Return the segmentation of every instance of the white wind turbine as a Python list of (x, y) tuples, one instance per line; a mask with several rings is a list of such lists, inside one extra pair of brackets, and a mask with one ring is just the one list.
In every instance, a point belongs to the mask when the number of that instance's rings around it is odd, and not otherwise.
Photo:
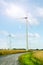
[(12, 38), (13, 38), (15, 37), (11, 35), (13, 34), (9, 34), (8, 36), (9, 40), (9, 47), (10, 45), (9, 49), (12, 49)]
[(26, 22), (26, 50), (30, 49), (28, 47), (28, 16), (27, 15), (18, 19), (24, 19)]
[(24, 17), (24, 18), (26, 21), (26, 50), (28, 50), (28, 16)]

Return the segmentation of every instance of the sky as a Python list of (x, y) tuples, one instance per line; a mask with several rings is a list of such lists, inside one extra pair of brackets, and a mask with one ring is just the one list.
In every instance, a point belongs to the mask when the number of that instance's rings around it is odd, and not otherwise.
[(26, 48), (26, 19), (25, 21), (24, 17), (28, 17), (27, 21), (28, 19), (28, 49), (43, 49), (43, 0), (0, 0), (0, 49), (15, 48)]

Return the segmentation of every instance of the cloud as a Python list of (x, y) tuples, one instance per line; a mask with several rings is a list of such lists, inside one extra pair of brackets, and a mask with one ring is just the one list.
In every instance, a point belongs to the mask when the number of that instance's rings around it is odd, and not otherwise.
[[(16, 4), (13, 2), (6, 2), (2, 0), (0, 3), (2, 3), (0, 5), (2, 6), (1, 9), (1, 13), (2, 11), (3, 15), (10, 17), (14, 19), (18, 18), (18, 19), (22, 17), (25, 17), (26, 15), (26, 11), (25, 6), (22, 6), (18, 4)], [(32, 25), (35, 24), (37, 25), (38, 23), (37, 19), (32, 15), (30, 11), (28, 13), (28, 23)], [(22, 21), (24, 20), (21, 20), (22, 24), (23, 22)]]
[(30, 13), (28, 13), (28, 20), (31, 25), (33, 24), (37, 24), (35, 25), (39, 24), (37, 19)]
[[(20, 19), (23, 24), (24, 22), (22, 22), (23, 20), (22, 18), (26, 16), (26, 11), (24, 11), (24, 9), (16, 5), (13, 4), (10, 4), (10, 7), (6, 8), (6, 10), (5, 10), (5, 15), (9, 16), (9, 17), (12, 17), (16, 19), (17, 18)], [(32, 16), (32, 14), (30, 12), (28, 13), (28, 22), (29, 24), (38, 24), (38, 22), (37, 19)], [(22, 20), (21, 19), (22, 19)]]
[(40, 35), (37, 33), (33, 33), (35, 34), (31, 33), (28, 33), (29, 37), (40, 38)]
[[(0, 4), (1, 5), (3, 10), (3, 14), (4, 14), (8, 16), (13, 18), (25, 16), (25, 12), (23, 8), (19, 5), (16, 4), (12, 2), (9, 2), (1, 1)], [(3, 8), (4, 6), (4, 10)]]
[(43, 7), (35, 7), (35, 15), (39, 17), (43, 18)]
[(5, 35), (6, 37), (8, 34), (9, 33), (3, 30), (1, 30), (0, 33), (1, 35)]
[(40, 36), (37, 32), (36, 34), (35, 32), (34, 37), (39, 38), (40, 38)]
[[(28, 33), (28, 38), (40, 38), (40, 34), (36, 33)], [(20, 38), (18, 39), (22, 38), (20, 39), (25, 38), (26, 38), (26, 34), (19, 34), (15, 35), (15, 38)]]
[(20, 7), (16, 5), (12, 4), (10, 4), (11, 5), (7, 8), (6, 8), (5, 13), (7, 16), (14, 17), (12, 18), (23, 17), (25, 15), (24, 10)]
[(4, 36), (8, 36), (11, 35), (11, 37), (15, 37), (16, 36), (12, 33), (6, 32), (8, 31), (1, 30), (0, 33), (0, 35)]
[(43, 17), (43, 8), (40, 8), (40, 7), (36, 10), (38, 11), (38, 15), (41, 17)]
[[(25, 37), (26, 37), (26, 34), (18, 34), (8, 33), (7, 31), (1, 30), (0, 33), (0, 35), (8, 36), (9, 37), (10, 36), (16, 38), (20, 37), (18, 38), (22, 37), (20, 38)], [(34, 37), (39, 38), (41, 36), (37, 33), (32, 34), (34, 33), (32, 33), (28, 33), (28, 37)]]

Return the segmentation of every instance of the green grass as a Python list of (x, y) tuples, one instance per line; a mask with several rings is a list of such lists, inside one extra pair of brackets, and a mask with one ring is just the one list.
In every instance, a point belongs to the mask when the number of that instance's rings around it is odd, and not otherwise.
[(42, 65), (40, 61), (32, 56), (32, 52), (29, 52), (31, 53), (24, 54), (19, 57), (19, 61), (21, 64), (22, 65)]

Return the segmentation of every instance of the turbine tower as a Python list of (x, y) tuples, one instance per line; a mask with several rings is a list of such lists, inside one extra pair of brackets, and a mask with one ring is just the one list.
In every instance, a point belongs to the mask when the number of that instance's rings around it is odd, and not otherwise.
[(11, 34), (8, 35), (9, 39), (9, 47), (10, 45), (9, 49), (11, 49), (11, 42), (12, 44), (11, 37), (12, 37)]
[(26, 50), (28, 50), (28, 17), (27, 16), (23, 18), (26, 20)]
[(13, 34), (9, 34), (8, 36), (9, 40), (9, 47), (10, 45), (9, 49), (12, 49), (12, 39), (15, 38), (11, 35)]

